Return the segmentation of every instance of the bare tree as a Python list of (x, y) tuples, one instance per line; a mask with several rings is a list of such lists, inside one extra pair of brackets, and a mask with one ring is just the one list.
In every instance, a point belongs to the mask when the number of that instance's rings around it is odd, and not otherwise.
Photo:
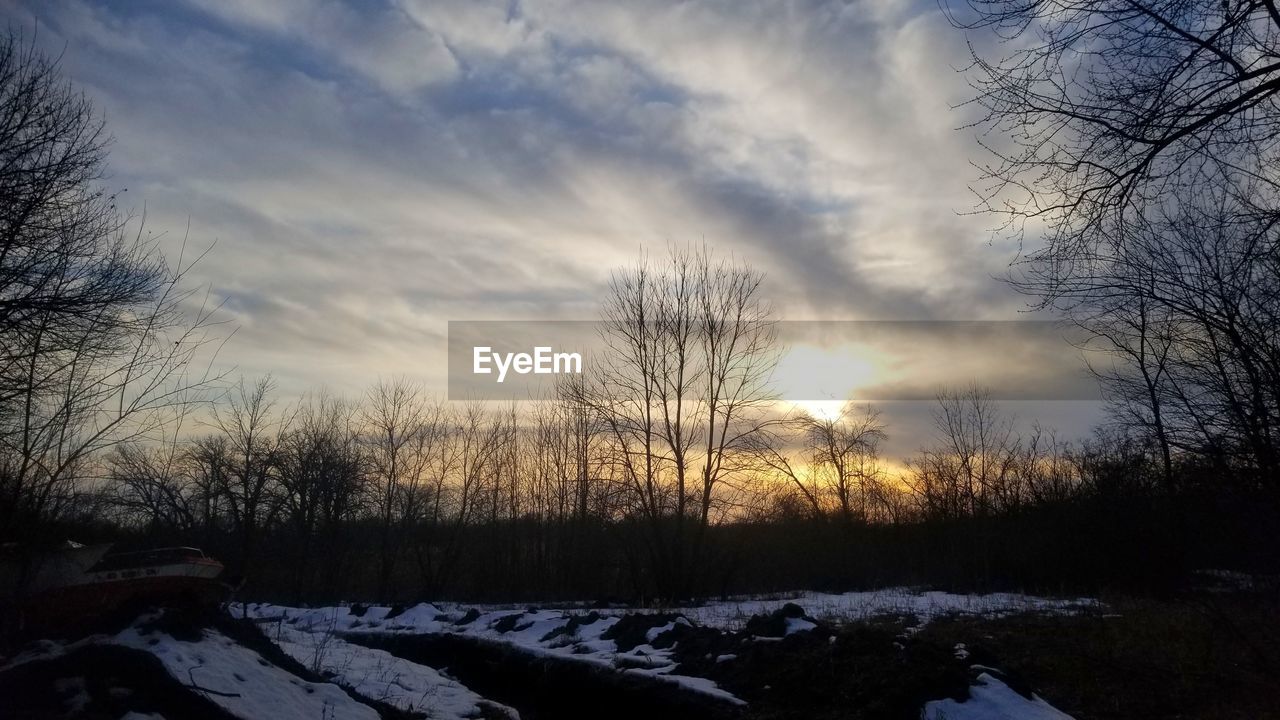
[(110, 485), (106, 488), (110, 504), (125, 514), (125, 522), (142, 520), (152, 532), (170, 531), (189, 532), (198, 527), (200, 502), (199, 487), (192, 482), (186, 461), (188, 456), (182, 437), (182, 418), (179, 414), (162, 428), (162, 436), (155, 441), (122, 443), (114, 448), (108, 459)]
[[(349, 554), (340, 539), (343, 524), (355, 520), (366, 496), (369, 473), (360, 440), (360, 430), (356, 420), (356, 409), (351, 403), (322, 391), (303, 400), (293, 415), (293, 425), (280, 444), (280, 482), (285, 516), (294, 544), (294, 593), (299, 600), (315, 591), (318, 579), (326, 592), (334, 593), (337, 579), (341, 577)], [(318, 568), (321, 578), (317, 578), (317, 557), (325, 558)]]
[(481, 403), (468, 403), (461, 410), (441, 413), (441, 441), (434, 444), (428, 468), (430, 480), (429, 500), (414, 549), (423, 591), (428, 593), (439, 590), (451, 580), (462, 555), (464, 533), (468, 526), (480, 516), (490, 494), (491, 480), (498, 467), (502, 448), (503, 424), (500, 418), (490, 417)]
[(985, 166), (987, 183), (977, 189), (989, 209), (1005, 214), (1019, 232), (1027, 219), (1047, 228), (1044, 247), (1031, 254), (1030, 280), (1038, 291), (1052, 294), (1062, 281), (1090, 274), (1094, 249), (1107, 240), (1123, 242), (1125, 225), (1176, 198), (1190, 199), (1197, 188), (1251, 186), (1255, 191), (1251, 206), (1268, 218), (1274, 217), (1278, 207), (1275, 135), (1280, 126), (1276, 97), (1280, 84), (1280, 16), (1271, 0), (1199, 4), (1182, 0), (969, 0), (951, 5), (953, 22), (970, 30), (991, 30), (1004, 42), (990, 43), (987, 36), (975, 36), (971, 78), (978, 93), (973, 101), (987, 112), (979, 123), (1013, 144), (992, 143), (994, 162)]
[(988, 393), (975, 385), (961, 390), (947, 391), (939, 394), (934, 418), (938, 442), (934, 448), (925, 450), (910, 465), (908, 480), (927, 517), (942, 518), (984, 517), (1015, 508), (1023, 501), (1020, 438), (1015, 434), (1012, 418), (1001, 412)]
[(222, 482), (220, 493), (239, 543), (239, 571), (246, 577), (250, 575), (257, 559), (264, 530), (274, 521), (280, 509), (278, 487), (281, 456), (280, 439), (287, 433), (290, 418), (276, 416), (273, 397), (274, 381), (268, 376), (251, 385), (242, 378), (235, 391), (225, 404), (214, 407), (212, 424), (224, 443), (205, 447), (222, 449), (226, 456), (214, 459), (221, 467), (220, 478)]
[(123, 222), (115, 207), (115, 199), (96, 186), (102, 175), (108, 141), (103, 122), (89, 101), (63, 80), (56, 64), (11, 30), (0, 43), (0, 337), (3, 341), (0, 371), (17, 371), (17, 379), (10, 379), (0, 391), (0, 401), (22, 395), (28, 356), (76, 345), (82, 324), (129, 323), (118, 311), (149, 299), (165, 282), (156, 258), (120, 235)]
[(886, 437), (885, 426), (878, 411), (869, 406), (860, 407), (851, 401), (844, 404), (836, 415), (826, 416), (803, 413), (780, 426), (781, 432), (762, 434), (755, 449), (757, 460), (765, 471), (779, 475), (788, 482), (813, 517), (824, 520), (834, 517), (845, 523), (859, 522), (863, 523), (892, 518), (896, 506), (879, 455), (879, 445)]
[(1208, 456), (1249, 487), (1280, 489), (1280, 348), (1273, 329), (1280, 320), (1280, 256), (1271, 228), (1230, 215), (1233, 191), (1206, 188), (1196, 201), (1188, 201), (1129, 227), (1124, 258), (1092, 276), (1066, 285), (1061, 304), (1097, 341), (1092, 346), (1107, 351), (1113, 363), (1097, 368), (1120, 423), (1151, 437), (1159, 452), (1167, 490), (1173, 487), (1175, 453)]
[(142, 222), (130, 232), (130, 218), (117, 211), (114, 198), (98, 187), (107, 146), (102, 124), (91, 105), (60, 78), (56, 65), (12, 33), (0, 43), (0, 537), (21, 534), (30, 540), (75, 497), (98, 469), (97, 455), (123, 442), (155, 439), (169, 415), (203, 399), (214, 378), (194, 364), (211, 340), (212, 311), (182, 285), (193, 263), (181, 256), (171, 267), (144, 233)]
[(432, 501), (427, 471), (443, 441), (447, 417), (441, 404), (429, 402), (419, 386), (403, 378), (391, 381), (380, 381), (369, 391), (362, 415), (366, 446), (371, 469), (377, 481), (374, 505), (380, 522), (379, 593), (382, 598), (390, 597), (393, 590), (394, 566), (404, 540), (405, 531), (419, 520)]
[(700, 566), (706, 529), (728, 505), (734, 477), (748, 476), (750, 440), (768, 426), (769, 380), (778, 358), (771, 311), (759, 294), (761, 275), (744, 266), (714, 259), (709, 250), (683, 251), (673, 249), (666, 265), (654, 266), (644, 259), (633, 269), (616, 274), (602, 311), (606, 354), (599, 373), (577, 399), (596, 414), (609, 444), (610, 460), (630, 499), (630, 512), (643, 523), (647, 560), (657, 592), (668, 599), (688, 592), (693, 569)]

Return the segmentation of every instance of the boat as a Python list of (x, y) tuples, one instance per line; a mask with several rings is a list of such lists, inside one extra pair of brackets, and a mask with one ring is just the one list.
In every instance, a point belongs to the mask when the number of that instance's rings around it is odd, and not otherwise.
[(87, 546), (69, 542), (55, 549), (37, 553), (22, 553), (22, 563), (1, 563), (10, 565), (0, 576), (10, 581), (11, 602), (17, 607), (23, 626), (58, 627), (100, 617), (126, 606), (216, 604), (227, 597), (231, 588), (219, 581), (225, 566), (193, 547), (169, 547), (130, 552), (112, 553), (110, 544)]

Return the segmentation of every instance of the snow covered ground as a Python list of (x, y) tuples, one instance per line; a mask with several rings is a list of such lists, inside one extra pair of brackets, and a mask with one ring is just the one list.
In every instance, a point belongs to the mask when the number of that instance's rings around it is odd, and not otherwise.
[(145, 631), (136, 624), (113, 637), (109, 642), (149, 652), (157, 657), (171, 676), (201, 693), (237, 717), (252, 720), (263, 718), (310, 720), (318, 718), (342, 718), (352, 720), (379, 720), (379, 715), (372, 707), (359, 703), (335, 684), (308, 682), (268, 662), (257, 653), (239, 644), (215, 630), (205, 630), (198, 641), (179, 640), (159, 631)]
[(1031, 611), (1044, 613), (1075, 612), (1098, 605), (1097, 601), (1089, 598), (1055, 599), (1014, 593), (960, 594), (938, 591), (920, 591), (899, 587), (868, 591), (837, 594), (812, 592), (733, 599), (673, 610), (705, 626), (734, 630), (742, 628), (753, 615), (770, 613), (789, 601), (801, 606), (810, 616), (835, 623), (856, 621), (884, 615), (914, 615), (922, 626), (938, 617), (954, 614), (963, 614), (993, 617)]
[[(325, 664), (326, 671), (337, 672), (342, 662), (360, 668), (337, 679), (346, 686), (373, 690), (361, 674), (375, 677), (388, 661), (385, 653), (342, 642), (340, 634), (451, 634), (510, 645), (531, 654), (597, 664), (623, 672), (641, 674), (678, 684), (683, 688), (737, 704), (743, 702), (708, 679), (678, 674), (672, 646), (657, 641), (678, 624), (707, 626), (732, 631), (741, 630), (752, 616), (771, 613), (789, 602), (798, 604), (812, 617), (836, 623), (860, 620), (883, 615), (913, 615), (921, 626), (938, 617), (957, 613), (992, 617), (1025, 611), (1070, 613), (1097, 606), (1096, 601), (1085, 598), (1065, 600), (1006, 593), (970, 595), (893, 588), (876, 591), (834, 594), (812, 592), (711, 602), (703, 605), (651, 611), (623, 609), (528, 609), (511, 606), (463, 606), (450, 603), (414, 605), (394, 615), (389, 607), (377, 606), (355, 609), (350, 607), (298, 608), (266, 604), (247, 604), (237, 610), (261, 623), (265, 633), (281, 637), (284, 650), (305, 664), (320, 644), (342, 643), (333, 664)], [(626, 614), (661, 612), (678, 616), (648, 630), (643, 644), (624, 650), (604, 635)], [(977, 686), (963, 717), (1002, 718), (1000, 714), (971, 715), (998, 699), (994, 684)], [(817, 626), (802, 618), (787, 618), (786, 633), (811, 631)], [(956, 709), (939, 706), (950, 718)], [(460, 706), (468, 703), (464, 694), (457, 701)], [(379, 698), (379, 692), (357, 691)]]
[(348, 643), (332, 632), (303, 630), (281, 623), (271, 627), (272, 638), (282, 650), (309, 669), (366, 698), (388, 703), (407, 712), (427, 713), (430, 717), (445, 720), (480, 717), (483, 707), (490, 710), (489, 715), (505, 715), (511, 718), (520, 717), (516, 711), (483, 698), (456, 681), (430, 667), (413, 663), (380, 650)]
[[(348, 607), (305, 609), (266, 604), (248, 604), (239, 609), (245, 616), (261, 621), (274, 619), (277, 623), (261, 625), (264, 631), (271, 637), (281, 628), (290, 628), (292, 632), (321, 637), (367, 633), (452, 634), (511, 645), (531, 654), (594, 664), (623, 672), (645, 675), (679, 685), (685, 689), (736, 704), (744, 704), (741, 700), (705, 678), (674, 674), (677, 665), (670, 648), (658, 649), (646, 643), (622, 652), (613, 641), (602, 637), (620, 618), (615, 616), (592, 615), (561, 610), (490, 610), (482, 612), (451, 605), (442, 607), (422, 602), (392, 617), (388, 607), (369, 607), (357, 615)], [(689, 623), (680, 618), (665, 627), (652, 628), (647, 635), (650, 644), (677, 622)]]
[[(1098, 606), (1090, 599), (1059, 600), (1014, 594), (963, 595), (895, 589), (843, 594), (808, 593), (736, 599), (662, 611), (663, 615), (630, 627), (630, 641), (620, 645), (609, 632), (626, 616), (660, 611), (517, 608), (512, 606), (469, 607), (453, 604), (417, 604), (394, 614), (389, 606), (302, 608), (265, 604), (233, 605), (232, 614), (254, 619), (264, 633), (295, 661), (333, 682), (309, 683), (213, 628), (200, 631), (199, 637), (179, 639), (158, 628), (153, 614), (114, 635), (95, 635), (67, 645), (44, 641), (0, 665), (0, 671), (25, 663), (49, 659), (87, 644), (115, 644), (154, 654), (174, 679), (244, 720), (323, 718), (376, 720), (378, 713), (343, 690), (408, 711), (446, 720), (502, 715), (518, 720), (516, 711), (481, 697), (446, 673), (352, 641), (362, 634), (451, 634), (510, 646), (535, 656), (553, 657), (651, 677), (729, 703), (746, 704), (710, 679), (679, 674), (674, 649), (680, 633), (698, 625), (738, 632), (753, 615), (770, 614), (789, 602), (800, 605), (810, 617), (833, 624), (884, 615), (913, 615), (921, 625), (951, 613), (996, 616), (1025, 611), (1069, 614)], [(1071, 720), (1039, 697), (1025, 698), (1001, 682), (996, 671), (974, 665), (979, 674), (967, 701), (936, 700), (921, 708), (924, 720)], [(787, 634), (817, 631), (821, 626), (804, 618), (787, 616), (780, 631)], [(964, 660), (969, 652), (962, 644), (956, 646), (956, 658)], [(715, 662), (733, 662), (735, 654), (718, 655)], [(778, 640), (747, 635), (741, 642)]]

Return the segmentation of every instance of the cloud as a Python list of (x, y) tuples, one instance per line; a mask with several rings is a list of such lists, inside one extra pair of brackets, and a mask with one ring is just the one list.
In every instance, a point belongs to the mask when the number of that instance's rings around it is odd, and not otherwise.
[(611, 270), (668, 244), (705, 243), (767, 271), (769, 292), (785, 319), (1010, 319), (1023, 302), (996, 280), (1013, 252), (989, 242), (986, 219), (957, 214), (971, 206), (969, 161), (977, 150), (953, 105), (966, 97), (964, 37), (947, 24), (933, 0), (832, 2), (719, 0), (699, 3), (439, 0), (349, 4), (317, 0), (102, 4), (79, 0), (30, 1), (10, 9), (15, 26), (39, 25), (39, 41), (62, 56), (63, 69), (105, 110), (113, 134), (112, 179), (174, 249), (189, 222), (192, 245), (218, 244), (195, 274), (227, 300), (226, 313), (241, 329), (223, 354), (249, 373), (274, 372), (286, 393), (317, 383), (356, 390), (380, 374), (411, 373), (443, 387), (445, 323), (451, 319), (592, 318)]
[(232, 30), (250, 30), (260, 34), (260, 41), (286, 51), (290, 45), (299, 45), (317, 54), (320, 66), (328, 62), (357, 72), (391, 95), (408, 102), (422, 89), (454, 78), (458, 70), (457, 62), (438, 34), (419, 24), (410, 15), (395, 5), (346, 4), (321, 0), (285, 0), (281, 2), (257, 2), (253, 0), (188, 0), (192, 6), (231, 26)]

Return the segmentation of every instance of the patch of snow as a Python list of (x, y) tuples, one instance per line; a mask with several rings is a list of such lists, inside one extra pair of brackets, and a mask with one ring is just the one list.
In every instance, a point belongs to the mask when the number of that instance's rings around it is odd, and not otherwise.
[(745, 706), (747, 703), (734, 695), (718, 687), (714, 681), (706, 678), (690, 676), (661, 674), (661, 671), (653, 671), (639, 668), (626, 670), (626, 672), (647, 675), (651, 677), (661, 677), (682, 687), (687, 690), (709, 696), (734, 705)]
[(275, 666), (250, 649), (213, 630), (204, 630), (200, 640), (193, 642), (179, 640), (159, 631), (145, 631), (136, 625), (126, 629), (111, 639), (112, 643), (148, 652), (159, 659), (169, 674), (183, 684), (191, 687), (233, 715), (246, 720), (269, 718), (276, 720), (311, 720), (319, 718), (342, 718), (346, 720), (380, 720), (374, 709), (358, 702), (337, 686), (329, 683), (311, 683)]
[(690, 622), (684, 617), (677, 617), (676, 619), (662, 626), (654, 627), (650, 628), (646, 633), (646, 638), (647, 642), (651, 643), (664, 633), (669, 632), (675, 629), (677, 625), (691, 626)]
[(410, 662), (384, 651), (349, 643), (330, 632), (309, 632), (285, 625), (273, 639), (289, 655), (312, 670), (366, 698), (387, 703), (410, 713), (424, 713), (433, 719), (450, 720), (481, 717), (484, 709), (517, 720), (520, 716), (514, 709), (486, 700), (461, 684), (430, 667)]
[(927, 702), (922, 712), (922, 720), (1074, 720), (1069, 716), (1056, 709), (1037, 696), (1027, 699), (990, 674), (984, 672), (978, 675), (977, 683), (970, 688), (970, 698), (960, 703), (950, 698)]
[[(433, 605), (428, 603), (422, 603), (406, 609), (400, 614), (392, 618), (387, 619), (387, 622), (394, 626), (417, 627), (424, 624), (436, 622), (436, 618), (444, 613)], [(381, 608), (371, 608), (366, 614), (366, 618), (354, 618), (358, 620), (366, 619), (376, 622), (378, 613), (373, 613), (375, 609), (383, 611), (379, 613), (385, 618), (388, 610)]]
[(784, 635), (789, 635), (800, 632), (811, 631), (817, 627), (816, 623), (803, 618), (785, 617), (786, 625)]

